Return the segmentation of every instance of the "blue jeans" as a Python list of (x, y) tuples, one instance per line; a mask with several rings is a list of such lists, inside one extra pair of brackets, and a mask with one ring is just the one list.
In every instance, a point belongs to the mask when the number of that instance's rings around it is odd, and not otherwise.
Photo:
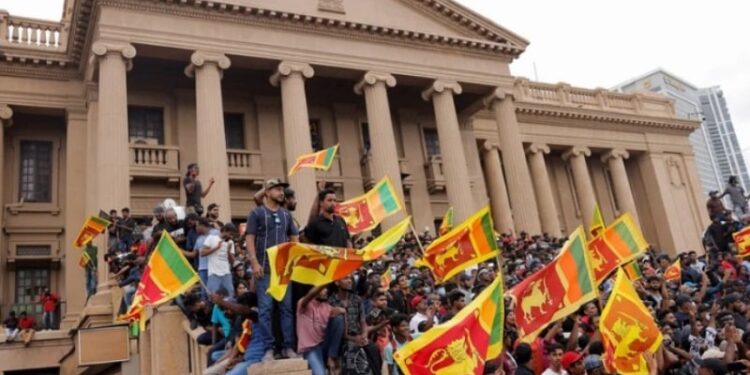
[(326, 375), (326, 363), (324, 355), (324, 346), (322, 342), (314, 347), (309, 349), (305, 352), (303, 354), (304, 359), (307, 360), (309, 368), (311, 369), (312, 375)]
[(54, 329), (55, 317), (55, 312), (53, 311), (51, 312), (44, 312), (43, 315), (43, 329), (47, 330), (48, 329)]
[(343, 314), (335, 317), (330, 318), (327, 327), (323, 347), (328, 358), (337, 359), (340, 357), (342, 340), (344, 336), (344, 331), (345, 323)]
[(211, 293), (216, 293), (222, 286), (226, 289), (228, 293), (227, 297), (234, 297), (234, 288), (231, 274), (227, 274), (222, 276), (216, 275), (208, 275), (207, 286)]
[(259, 318), (259, 334), (263, 341), (263, 349), (272, 351), (274, 342), (272, 327), (272, 309), (274, 303), (278, 303), (281, 317), (281, 331), (283, 338), (283, 348), (288, 349), (295, 350), (294, 341), (295, 330), (292, 312), (292, 297), (291, 288), (289, 288), (280, 302), (276, 302), (267, 292), (270, 278), (270, 271), (265, 273), (264, 277), (256, 280), (256, 291), (258, 300)]
[[(198, 270), (199, 277), (203, 284), (207, 284), (208, 276), (208, 269)], [(208, 298), (207, 292), (206, 292), (205, 288), (201, 287), (200, 289), (201, 297), (202, 299), (207, 300)]]
[(86, 267), (85, 271), (86, 283), (86, 287), (87, 295), (90, 296), (94, 295), (96, 293), (97, 283), (97, 275), (95, 269), (91, 267)]
[[(235, 365), (226, 375), (247, 375), (247, 369), (252, 365), (260, 362), (265, 352), (264, 344), (261, 342), (262, 338), (253, 335), (244, 356), (244, 361)], [(256, 328), (259, 324), (254, 322), (253, 327), (253, 332), (256, 332)]]

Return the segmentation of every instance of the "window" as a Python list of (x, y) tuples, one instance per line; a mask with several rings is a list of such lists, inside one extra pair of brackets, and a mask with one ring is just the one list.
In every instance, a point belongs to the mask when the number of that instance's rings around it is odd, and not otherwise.
[(369, 152), (371, 147), (369, 129), (369, 123), (365, 122), (361, 123), (362, 144), (365, 155)]
[(430, 128), (423, 128), (423, 134), (425, 142), (425, 148), (428, 157), (431, 156), (439, 156), (441, 153), (439, 142), (438, 133), (436, 129)]
[(20, 257), (33, 256), (51, 256), (51, 247), (48, 245), (20, 245), (16, 247), (16, 255)]
[(323, 144), (320, 126), (320, 120), (316, 119), (311, 119), (309, 122), (309, 127), (311, 139), (311, 143), (313, 151), (319, 151), (323, 149)]
[(21, 148), (20, 181), (20, 199), (26, 202), (51, 202), (52, 168), (52, 142), (46, 141), (21, 141)]
[(224, 123), (226, 142), (226, 147), (229, 149), (235, 149), (244, 150), (246, 147), (245, 143), (244, 120), (244, 115), (240, 113), (224, 113)]
[(45, 288), (50, 288), (50, 272), (48, 267), (18, 267), (16, 271), (15, 288), (16, 286), (15, 301), (15, 309), (17, 312), (24, 311), (31, 315), (33, 315), (37, 322), (41, 322), (42, 310), (42, 306), (39, 302), (39, 298)]
[(155, 107), (148, 107), (130, 106), (128, 109), (129, 137), (131, 143), (137, 140), (156, 140), (157, 144), (164, 144), (164, 134), (163, 109)]

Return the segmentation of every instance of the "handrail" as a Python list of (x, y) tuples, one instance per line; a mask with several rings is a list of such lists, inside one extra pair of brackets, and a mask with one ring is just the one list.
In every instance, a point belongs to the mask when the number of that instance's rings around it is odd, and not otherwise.
[(0, 45), (38, 49), (61, 51), (65, 48), (64, 43), (66, 39), (64, 34), (66, 31), (62, 22), (56, 22), (9, 15), (10, 14), (4, 12), (0, 14)]

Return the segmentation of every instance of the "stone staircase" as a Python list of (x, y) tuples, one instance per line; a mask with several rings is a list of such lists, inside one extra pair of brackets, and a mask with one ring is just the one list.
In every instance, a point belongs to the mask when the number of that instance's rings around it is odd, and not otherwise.
[(290, 359), (276, 360), (252, 365), (248, 370), (248, 375), (269, 375), (273, 374), (298, 375), (311, 375), (311, 372), (308, 368), (307, 361), (301, 358), (296, 359)]

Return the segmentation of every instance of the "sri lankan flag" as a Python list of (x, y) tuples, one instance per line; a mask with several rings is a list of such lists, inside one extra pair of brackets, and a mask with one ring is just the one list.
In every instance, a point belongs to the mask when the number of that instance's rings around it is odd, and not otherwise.
[(599, 235), (590, 240), (588, 244), (588, 248), (596, 280), (599, 284), (605, 280), (619, 266), (633, 260), (645, 252), (649, 245), (644, 238), (639, 228), (629, 213), (625, 213), (604, 230), (599, 232)]
[(447, 233), (453, 228), (454, 224), (454, 211), (453, 207), (450, 207), (443, 217), (441, 224), (439, 228), (439, 235), (441, 236)]
[(479, 375), (483, 374), (485, 362), (497, 358), (502, 350), (504, 315), (504, 307), (502, 274), (485, 289), (468, 305), (450, 320), (431, 329), (396, 352), (393, 357), (405, 375), (438, 374), (459, 374), (463, 375), (474, 374)]
[(446, 281), (467, 267), (477, 264), (497, 256), (499, 249), (494, 233), (492, 220), (488, 206), (473, 215), (454, 229), (432, 242), (425, 250), (422, 258), (417, 261), (415, 265), (428, 267), (435, 277), (436, 282), (441, 283)]
[(510, 294), (515, 301), (515, 314), (520, 338), (525, 342), (531, 342), (547, 325), (576, 311), (580, 306), (597, 297), (597, 286), (586, 248), (586, 236), (582, 227), (578, 227), (570, 236), (557, 258), (536, 273), (528, 277), (511, 289)]
[(145, 307), (150, 305), (154, 306), (168, 301), (187, 290), (200, 279), (191, 265), (184, 256), (181, 250), (168, 233), (164, 231), (145, 267), (136, 291), (133, 301), (126, 314), (120, 317), (121, 320), (140, 320), (141, 330), (145, 330), (146, 317), (144, 313)]
[(87, 244), (92, 241), (95, 237), (104, 232), (111, 222), (103, 218), (95, 216), (90, 216), (84, 223), (74, 243), (75, 247), (79, 248)]
[(664, 272), (663, 277), (665, 281), (674, 281), (681, 282), (681, 267), (680, 260), (681, 259), (677, 258), (674, 263), (669, 266)]
[(89, 254), (88, 253), (84, 251), (84, 253), (83, 251), (79, 260), (79, 266), (83, 268), (86, 268), (89, 263), (91, 262), (91, 258)]
[(388, 289), (393, 279), (391, 270), (389, 267), (388, 270), (384, 272), (381, 276), (381, 287)]
[(750, 256), (750, 226), (748, 226), (735, 233), (732, 235), (737, 247), (738, 252), (738, 256), (743, 257)]
[(643, 277), (643, 273), (637, 260), (635, 260), (626, 264), (621, 268), (624, 270), (630, 281), (635, 281), (639, 280)]
[(662, 341), (662, 334), (648, 310), (641, 300), (624, 271), (620, 270), (617, 274), (613, 290), (599, 320), (599, 327), (605, 347), (604, 363), (611, 373), (628, 375), (643, 374), (648, 374), (649, 370), (642, 354), (647, 351), (655, 353)]
[(409, 228), (411, 218), (408, 217), (371, 242), (361, 250), (297, 243), (283, 243), (267, 250), (271, 273), (270, 284), (266, 292), (277, 300), (282, 300), (291, 281), (317, 286), (326, 284), (343, 278), (363, 266), (365, 262), (377, 259), (395, 246)]
[(342, 217), (346, 222), (350, 234), (352, 235), (373, 229), (384, 219), (400, 211), (404, 207), (389, 177), (386, 177), (381, 180), (369, 191), (363, 195), (341, 203), (336, 206), (336, 213)]
[(236, 342), (236, 347), (239, 353), (245, 353), (250, 343), (252, 334), (252, 321), (249, 319), (245, 319), (242, 324), (242, 332)]
[(316, 152), (299, 156), (287, 175), (292, 175), (303, 168), (313, 168), (328, 171), (331, 166), (338, 149), (339, 145), (338, 145)]
[(591, 225), (589, 231), (591, 238), (597, 237), (602, 230), (604, 230), (605, 226), (606, 226), (601, 213), (598, 203), (596, 203), (594, 209), (593, 216)]

